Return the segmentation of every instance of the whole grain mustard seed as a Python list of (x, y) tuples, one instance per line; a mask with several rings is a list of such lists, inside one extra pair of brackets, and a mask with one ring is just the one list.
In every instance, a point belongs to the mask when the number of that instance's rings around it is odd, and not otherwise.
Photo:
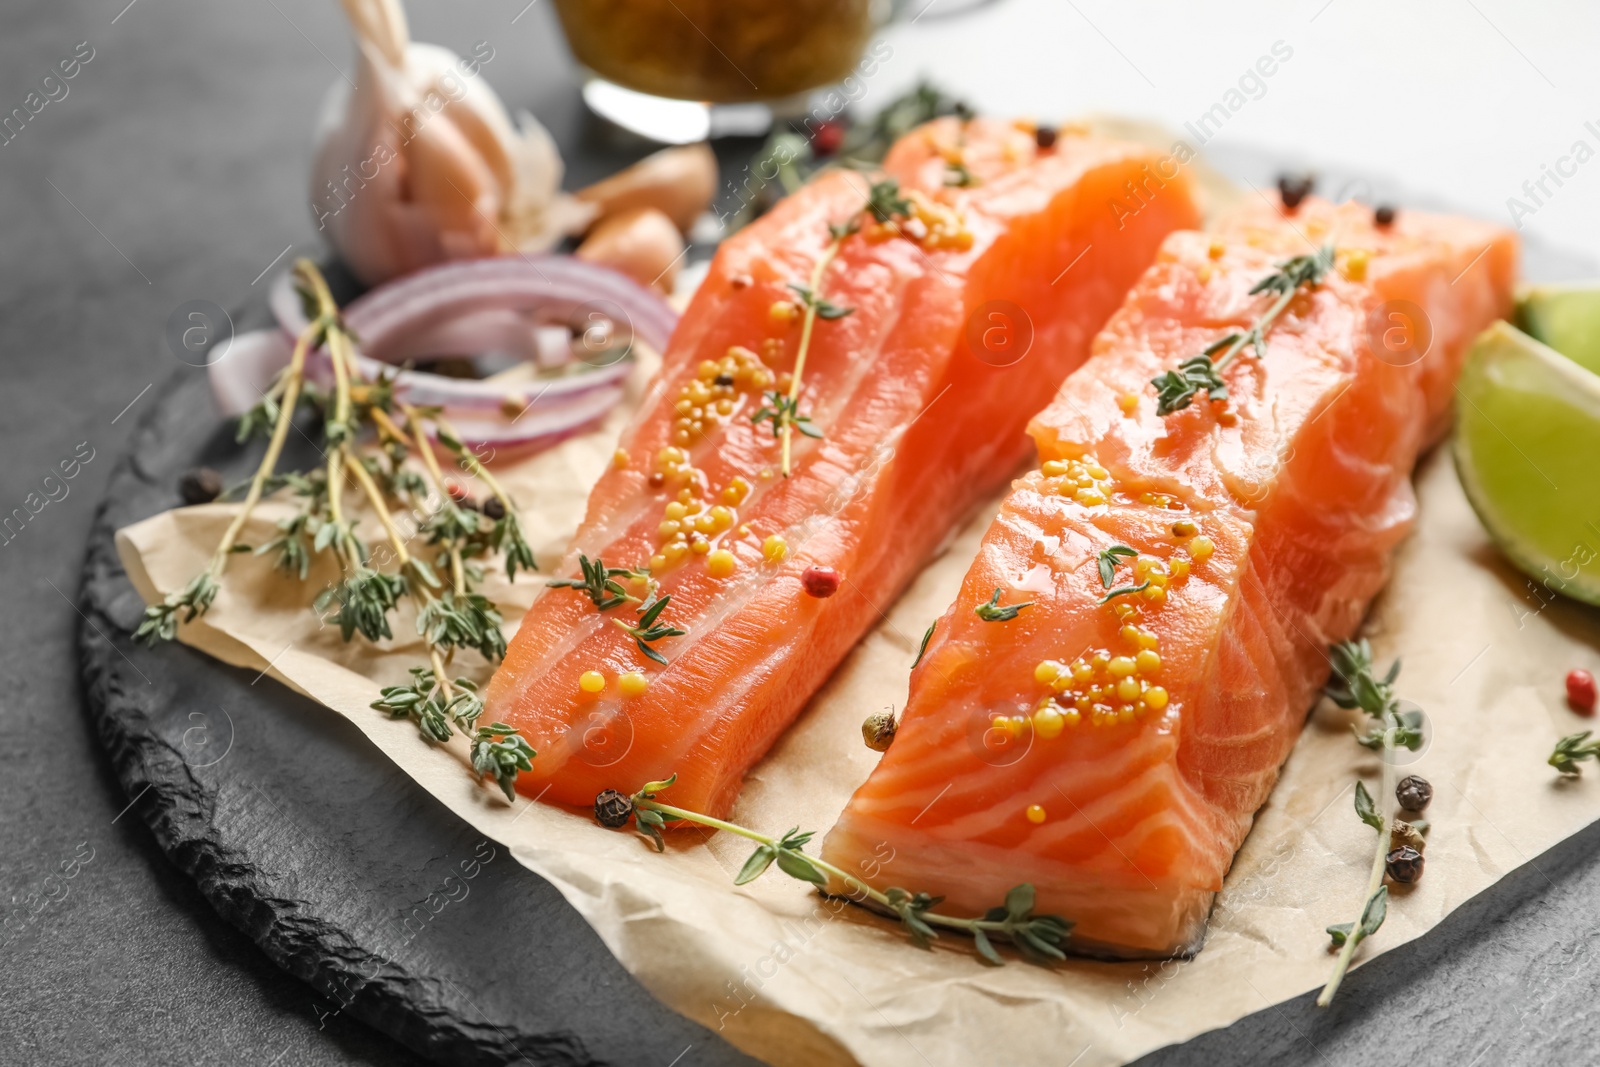
[(601, 692), (605, 689), (606, 681), (603, 675), (597, 671), (590, 670), (583, 673), (579, 680), (579, 687), (584, 693), (596, 694)]
[(636, 697), (645, 693), (649, 686), (649, 680), (644, 674), (637, 672), (627, 672), (618, 677), (618, 688), (625, 696)]
[(1036, 824), (1041, 824), (1047, 819), (1047, 814), (1045, 810), (1041, 805), (1034, 804), (1027, 807), (1025, 814), (1029, 822)]
[(713, 578), (722, 579), (730, 577), (736, 569), (736, 560), (732, 553), (726, 550), (720, 549), (710, 553), (707, 558), (707, 566), (708, 572)]
[(786, 541), (780, 536), (775, 534), (767, 537), (764, 541), (762, 547), (762, 552), (765, 559), (770, 562), (780, 562), (786, 558), (788, 553), (788, 547)]
[(1360, 282), (1366, 280), (1369, 257), (1367, 251), (1363, 249), (1353, 249), (1347, 254), (1344, 273), (1352, 281)]
[(619, 448), (614, 451), (612, 459), (612, 464), (615, 469), (620, 470), (625, 469), (628, 465), (630, 460), (630, 456), (627, 449)]

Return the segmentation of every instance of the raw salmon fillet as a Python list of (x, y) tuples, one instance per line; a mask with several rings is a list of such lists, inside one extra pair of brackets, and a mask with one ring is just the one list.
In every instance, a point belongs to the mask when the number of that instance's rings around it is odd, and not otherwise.
[[(953, 912), (982, 912), (1020, 882), (1035, 884), (1039, 910), (1073, 920), (1072, 946), (1090, 954), (1161, 956), (1198, 950), (1211, 903), (1330, 671), (1326, 647), (1350, 637), (1388, 576), (1391, 553), (1410, 528), (1416, 507), (1409, 475), (1420, 453), (1444, 431), (1458, 366), (1472, 337), (1509, 308), (1518, 248), (1511, 233), (1487, 224), (1408, 211), (1380, 229), (1367, 208), (1309, 200), (1287, 218), (1275, 204), (1243, 211), (1208, 232), (1176, 232), (1094, 344), (1094, 355), (1031, 425), (1042, 465), (1015, 483), (918, 668), (895, 740), (825, 840), (823, 856), (844, 869), (893, 849), (884, 883), (945, 896)], [(1151, 380), (1233, 329), (1246, 329), (1273, 298), (1248, 291), (1281, 262), (1335, 243), (1336, 267), (1314, 291), (1302, 291), (1269, 332), (1263, 358), (1243, 353), (1224, 370), (1226, 404), (1199, 395), (1189, 407), (1159, 418)], [(1139, 555), (1115, 557), (1114, 588), (1151, 580), (1145, 592), (1106, 597), (1097, 554), (1120, 543)], [(1033, 602), (1010, 621), (984, 621), (973, 612), (999, 589), (1001, 606)]]
[[(516, 725), (539, 753), (517, 788), (552, 802), (586, 806), (605, 788), (628, 790), (676, 772), (673, 801), (713, 813), (727, 812), (745, 775), (975, 503), (1005, 483), (1031, 453), (1025, 423), (1087, 355), (1090, 342), (1173, 230), (1196, 223), (1186, 178), (1152, 176), (1161, 159), (1150, 148), (1066, 135), (1050, 151), (1037, 148), (1030, 128), (1004, 122), (943, 120), (903, 137), (884, 164), (916, 207), (899, 236), (867, 219), (861, 232), (846, 238), (819, 286), (821, 298), (850, 314), (815, 322), (799, 403), (822, 437), (795, 435), (792, 475), (780, 474), (780, 447), (769, 423), (753, 423), (767, 389), (786, 389), (802, 326), (793, 301), (831, 240), (828, 227), (861, 214), (872, 176), (842, 170), (822, 175), (722, 245), (663, 356), (663, 368), (589, 500), (586, 517), (555, 575), (577, 578), (581, 556), (631, 568), (649, 567), (668, 603), (656, 623), (687, 632), (649, 642), (669, 663), (657, 664), (614, 622), (638, 623), (637, 604), (600, 608), (579, 590), (551, 587), (532, 605), (487, 691), (487, 717)], [(801, 577), (811, 567), (832, 567), (841, 578), (836, 594), (823, 599), (804, 592)], [(972, 183), (950, 185), (957, 153)], [(1142, 188), (1141, 210), (1113, 209)], [(643, 583), (621, 579), (631, 595), (644, 595)], [(676, 535), (706, 541), (698, 553)]]

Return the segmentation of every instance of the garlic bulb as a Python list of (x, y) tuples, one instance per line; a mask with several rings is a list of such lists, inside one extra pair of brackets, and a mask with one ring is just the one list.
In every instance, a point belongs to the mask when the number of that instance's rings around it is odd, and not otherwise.
[(552, 139), (532, 115), (522, 112), (516, 126), (481, 72), (495, 57), (493, 46), (481, 41), (466, 60), (441, 47), (411, 42), (400, 0), (341, 0), (357, 39), (358, 61), (354, 91), (343, 79), (335, 82), (324, 103), (311, 185), (312, 207), (319, 228), (356, 276), (371, 285), (440, 261), (546, 249), (570, 233), (583, 230), (596, 210), (561, 192), (562, 162)]

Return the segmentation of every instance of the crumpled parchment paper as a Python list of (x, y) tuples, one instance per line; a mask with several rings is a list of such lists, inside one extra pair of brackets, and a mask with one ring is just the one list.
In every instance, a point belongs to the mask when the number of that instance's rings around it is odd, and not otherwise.
[[(521, 800), (514, 805), (467, 773), (464, 742), (429, 747), (410, 723), (391, 721), (367, 704), (422, 658), (405, 615), (388, 647), (345, 643), (307, 607), (330, 574), (314, 573), (304, 586), (276, 578), (263, 560), (238, 555), (208, 616), (182, 629), (181, 640), (233, 664), (269, 673), (348, 718), (420, 785), (559, 889), (654, 995), (752, 1053), (777, 1064), (1039, 1062), (1116, 1065), (1320, 985), (1331, 966), (1324, 926), (1356, 918), (1374, 837), (1351, 810), (1356, 776), (1376, 787), (1377, 761), (1349, 734), (1354, 715), (1325, 704), (1315, 711), (1218, 898), (1205, 948), (1194, 960), (1148, 963), (1069, 962), (1050, 971), (1019, 962), (988, 968), (953, 936), (926, 952), (911, 946), (895, 925), (773, 873), (744, 888), (731, 885), (748, 845), (728, 835), (674, 834), (669, 852), (659, 856), (632, 834), (603, 829), (589, 817)], [(1411, 766), (1435, 784), (1426, 874), (1416, 886), (1395, 890), (1385, 924), (1357, 959), (1401, 946), (1513, 869), (1600, 816), (1600, 775), (1565, 783), (1544, 763), (1555, 738), (1584, 724), (1561, 701), (1563, 674), (1572, 665), (1595, 665), (1600, 627), (1592, 613), (1530, 584), (1502, 563), (1473, 517), (1443, 449), (1419, 471), (1420, 522), (1366, 628), (1381, 657), (1404, 656), (1398, 690), (1430, 717), (1430, 743)], [(859, 721), (870, 711), (902, 703), (916, 641), (953, 597), (998, 501), (980, 511), (853, 653), (794, 728), (751, 774), (736, 810), (738, 822), (767, 830), (827, 829), (877, 757), (860, 742)], [(558, 558), (625, 417), (626, 403), (603, 428), (503, 470), (500, 476), (523, 505), (531, 542), (543, 561)], [(233, 506), (207, 505), (164, 513), (118, 533), (119, 549), (134, 583), (147, 599), (179, 587), (201, 566)], [(495, 584), (488, 589), (515, 619), (543, 586), (539, 579)], [(288, 504), (262, 508), (244, 538), (259, 545)]]

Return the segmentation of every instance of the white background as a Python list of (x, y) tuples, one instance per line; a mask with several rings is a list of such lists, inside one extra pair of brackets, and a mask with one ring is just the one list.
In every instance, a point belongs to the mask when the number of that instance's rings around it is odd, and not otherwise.
[(1584, 138), (1597, 154), (1523, 222), (1524, 232), (1594, 257), (1600, 248), (1600, 135), (1584, 129), (1586, 120), (1600, 126), (1600, 3), (1475, 0), (1293, 0), (1275, 3), (1089, 2), (1085, 0), (1003, 0), (972, 15), (954, 16), (964, 0), (907, 0), (916, 22), (885, 31), (895, 53), (868, 85), (866, 109), (927, 75), (984, 111), (1052, 119), (1098, 109), (1151, 118), (1178, 127), (1207, 110), (1278, 39), (1293, 49), (1293, 56), (1267, 83), (1267, 92), (1232, 115), (1213, 144), (1258, 147), (1311, 167), (1338, 168), (1387, 177), (1485, 218), (1512, 224), (1506, 198), (1525, 195), (1520, 188)]

